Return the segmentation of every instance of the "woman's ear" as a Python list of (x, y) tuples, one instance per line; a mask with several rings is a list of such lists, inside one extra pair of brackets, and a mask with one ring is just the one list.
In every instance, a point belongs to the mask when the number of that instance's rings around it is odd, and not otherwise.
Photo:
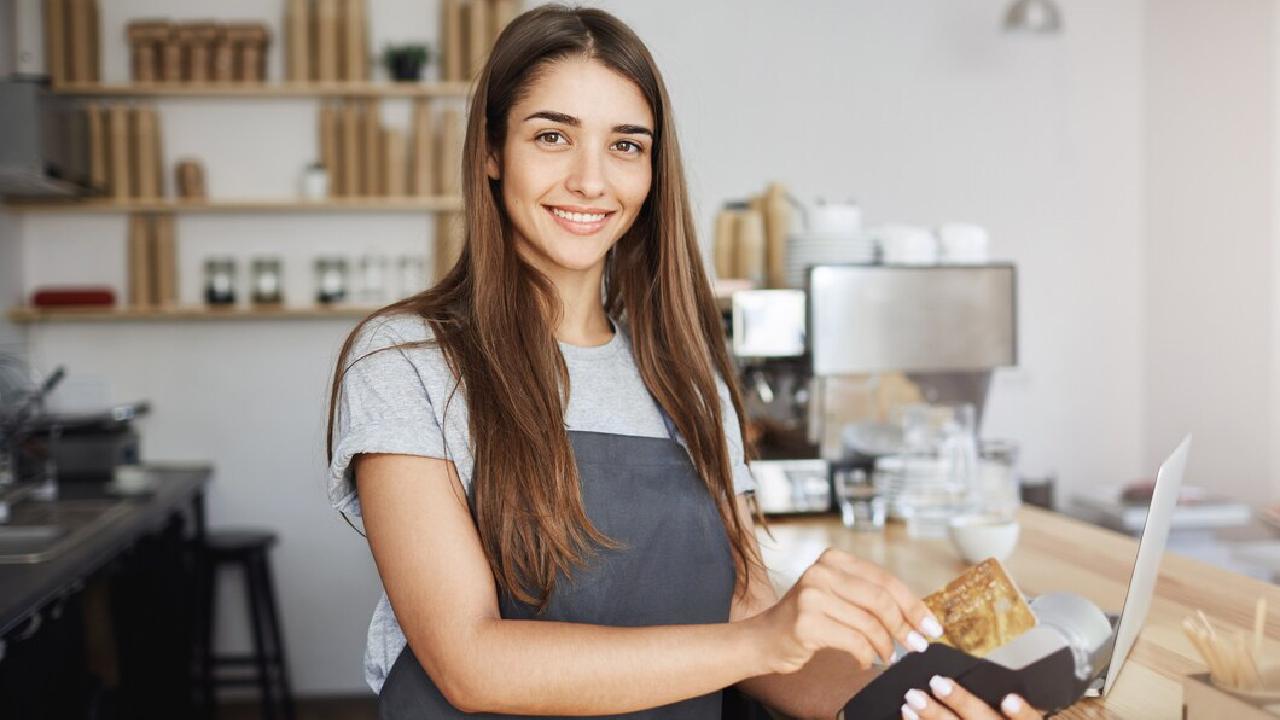
[(485, 165), (487, 175), (492, 180), (500, 180), (500, 165), (495, 153), (489, 153), (486, 157)]

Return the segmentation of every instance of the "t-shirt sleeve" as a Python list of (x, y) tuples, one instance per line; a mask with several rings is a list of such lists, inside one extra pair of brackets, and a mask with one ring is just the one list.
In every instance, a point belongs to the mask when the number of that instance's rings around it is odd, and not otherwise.
[(445, 458), (444, 437), (433, 408), (432, 400), (418, 368), (403, 349), (395, 347), (406, 341), (392, 328), (383, 323), (369, 325), (361, 332), (346, 359), (346, 371), (341, 377), (335, 411), (333, 434), (333, 456), (329, 468), (328, 493), (331, 506), (347, 514), (359, 516), (360, 511), (351, 464), (355, 456), (362, 453), (390, 453)]
[(724, 431), (726, 436), (735, 495), (757, 490), (757, 484), (745, 459), (744, 441), (738, 423), (738, 417), (733, 405), (727, 386), (717, 374), (717, 387), (721, 402)]

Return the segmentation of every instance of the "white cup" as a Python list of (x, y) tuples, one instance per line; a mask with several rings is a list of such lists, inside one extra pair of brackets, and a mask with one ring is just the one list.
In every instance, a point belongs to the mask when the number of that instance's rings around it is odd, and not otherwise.
[(951, 541), (962, 558), (971, 563), (976, 563), (989, 558), (994, 558), (1000, 561), (1006, 560), (1016, 547), (1019, 535), (1019, 525), (1016, 521), (981, 515), (955, 517), (949, 522), (948, 533)]
[(115, 467), (113, 471), (113, 484), (116, 489), (123, 492), (139, 492), (151, 489), (154, 485), (154, 481), (149, 471), (145, 467), (134, 465), (121, 465)]

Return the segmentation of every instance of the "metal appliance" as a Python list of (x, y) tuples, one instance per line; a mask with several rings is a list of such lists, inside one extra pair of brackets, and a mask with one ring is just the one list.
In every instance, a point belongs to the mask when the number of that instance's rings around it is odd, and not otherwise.
[(805, 290), (744, 291), (733, 294), (730, 327), (732, 348), (742, 383), (749, 436), (759, 455), (750, 465), (760, 487), (756, 500), (767, 515), (835, 511), (832, 473), (865, 465), (869, 473), (877, 457), (891, 452), (899, 441), (883, 414), (897, 392), (928, 403), (970, 403), (980, 424), (993, 369), (1017, 364), (1016, 266), (1008, 263), (977, 265), (822, 265), (810, 267)]
[(16, 465), (18, 479), (29, 479), (43, 471), (46, 466), (53, 468), (58, 482), (110, 482), (116, 466), (141, 464), (140, 437), (134, 421), (150, 413), (150, 405), (147, 401), (105, 409), (99, 412), (67, 414), (43, 414), (33, 419), (25, 428)]
[(88, 133), (85, 115), (74, 100), (53, 94), (41, 81), (29, 79), (0, 80), (0, 196), (37, 197), (73, 197), (91, 193), (88, 154)]

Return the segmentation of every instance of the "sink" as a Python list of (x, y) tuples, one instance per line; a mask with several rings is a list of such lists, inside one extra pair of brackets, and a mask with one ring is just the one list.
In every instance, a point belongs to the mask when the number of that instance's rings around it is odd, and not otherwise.
[(128, 511), (129, 503), (121, 499), (93, 500), (25, 501), (11, 508), (9, 522), (0, 525), (0, 564), (34, 564), (54, 559), (70, 548), (88, 538), (100, 529), (108, 525)]

